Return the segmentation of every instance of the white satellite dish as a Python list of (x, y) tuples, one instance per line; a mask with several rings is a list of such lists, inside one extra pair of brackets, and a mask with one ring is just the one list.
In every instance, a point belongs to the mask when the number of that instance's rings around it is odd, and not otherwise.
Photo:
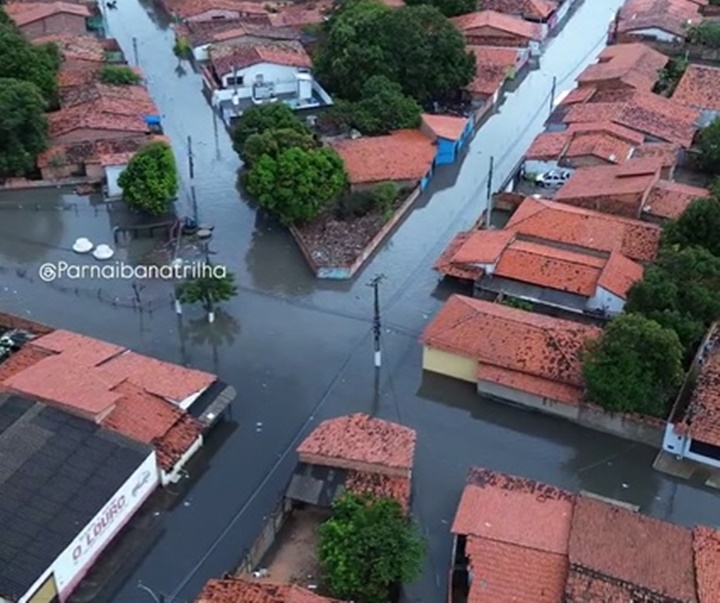
[(113, 257), (114, 253), (113, 249), (107, 245), (103, 244), (99, 244), (94, 250), (93, 255), (97, 260), (107, 260)]
[(79, 237), (75, 242), (72, 247), (73, 251), (80, 254), (84, 254), (90, 252), (94, 247), (90, 240), (84, 237)]

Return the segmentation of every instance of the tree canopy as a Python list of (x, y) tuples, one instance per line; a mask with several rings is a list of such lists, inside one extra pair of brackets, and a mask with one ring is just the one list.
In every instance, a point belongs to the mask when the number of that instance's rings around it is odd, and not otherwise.
[(325, 148), (305, 150), (300, 148), (291, 148), (284, 151), (276, 158), (266, 155), (261, 156), (253, 166), (247, 175), (246, 184), (248, 191), (257, 201), (260, 206), (278, 216), (283, 223), (288, 225), (313, 219), (332, 203), (345, 187), (347, 180), (342, 160), (333, 149)]
[(207, 311), (212, 311), (215, 305), (233, 298), (237, 293), (234, 275), (226, 270), (219, 270), (214, 266), (208, 265), (208, 270), (198, 277), (181, 283), (178, 287), (177, 298), (181, 303), (188, 304), (201, 303)]
[(720, 174), (720, 118), (716, 118), (707, 126), (701, 130), (698, 143), (699, 154), (698, 159), (699, 166), (708, 173), (713, 174)]
[(139, 75), (129, 67), (124, 65), (106, 65), (101, 69), (99, 76), (101, 82), (110, 85), (136, 85), (140, 83), (141, 79)]
[(47, 148), (48, 126), (44, 113), (45, 101), (37, 86), (29, 82), (6, 78), (0, 78), (0, 177), (15, 176), (22, 176), (34, 167), (36, 156)]
[(415, 524), (406, 516), (398, 503), (391, 499), (375, 499), (347, 493), (333, 503), (333, 515), (319, 527), (320, 544), (318, 552), (323, 574), (333, 596), (345, 600), (352, 600), (361, 603), (387, 603), (392, 587), (412, 580), (419, 575), (425, 548), (424, 542)]
[(375, 0), (346, 0), (326, 24), (326, 28), (314, 60), (316, 74), (321, 81), (339, 97), (352, 101), (361, 101), (364, 83), (374, 76), (384, 76), (401, 87), (403, 93), (421, 102), (455, 93), (473, 79), (475, 68), (475, 56), (466, 51), (463, 37), (436, 7), (428, 6), (409, 6), (396, 9), (389, 9)]
[(720, 200), (716, 197), (693, 200), (679, 217), (666, 223), (663, 229), (663, 243), (670, 246), (675, 245), (681, 248), (696, 246), (705, 248), (714, 255), (720, 257)]
[(436, 7), (447, 17), (453, 17), (477, 11), (484, 10), (478, 6), (478, 0), (410, 0), (405, 4), (410, 5), (417, 5), (428, 4)]
[(666, 418), (671, 398), (683, 380), (683, 348), (675, 332), (639, 314), (622, 314), (608, 324), (601, 338), (588, 343), (583, 360), (583, 371), (588, 399), (612, 412), (630, 412)]
[(178, 188), (178, 179), (176, 163), (171, 148), (165, 142), (154, 142), (144, 146), (133, 156), (125, 170), (120, 174), (118, 182), (123, 191), (123, 197), (128, 204), (137, 209), (153, 215), (161, 215), (166, 212), (171, 201), (176, 195)]
[(312, 134), (291, 128), (265, 130), (265, 132), (252, 134), (245, 140), (242, 151), (241, 158), (245, 164), (252, 166), (263, 154), (275, 159), (283, 152), (290, 148), (299, 148), (305, 150), (310, 150), (318, 147), (317, 142)]
[(262, 134), (269, 130), (290, 130), (307, 135), (312, 135), (309, 129), (285, 103), (275, 103), (255, 106), (246, 109), (237, 121), (232, 131), (233, 147), (236, 152), (242, 158), (246, 140), (253, 134)]
[(683, 249), (664, 248), (661, 252), (656, 263), (646, 269), (643, 280), (633, 285), (629, 292), (625, 310), (629, 312), (639, 313), (676, 332), (686, 352), (686, 359), (693, 356), (695, 348), (712, 322), (720, 318), (720, 258), (714, 256), (707, 250), (696, 246)]

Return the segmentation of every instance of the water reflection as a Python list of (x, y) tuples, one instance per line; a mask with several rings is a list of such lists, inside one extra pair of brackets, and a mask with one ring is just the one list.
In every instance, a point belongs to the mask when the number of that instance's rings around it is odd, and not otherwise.
[(212, 350), (213, 373), (219, 373), (220, 359), (219, 348), (224, 347), (231, 347), (234, 343), (241, 330), (239, 322), (220, 307), (215, 313), (215, 323), (209, 323), (206, 316), (185, 321), (179, 316), (178, 321), (178, 330), (180, 341), (182, 362), (185, 366), (191, 364), (192, 355), (188, 345), (192, 348), (196, 346), (201, 347), (210, 346)]

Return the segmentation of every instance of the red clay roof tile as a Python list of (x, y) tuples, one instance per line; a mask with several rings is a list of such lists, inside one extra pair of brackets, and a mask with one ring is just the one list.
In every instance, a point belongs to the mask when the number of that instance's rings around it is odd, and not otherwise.
[(542, 40), (542, 31), (539, 25), (525, 21), (521, 18), (490, 10), (479, 11), (452, 18), (451, 21), (460, 31), (470, 33), (472, 30), (480, 28), (489, 28), (509, 33), (530, 40)]
[(679, 217), (687, 207), (694, 199), (701, 198), (707, 198), (711, 193), (706, 189), (666, 180), (659, 180), (650, 191), (643, 209), (644, 213), (659, 217), (665, 219), (671, 219)]
[(694, 64), (688, 66), (673, 94), (672, 99), (684, 105), (698, 109), (704, 109), (714, 111), (720, 111), (720, 68)]
[(123, 131), (131, 135), (148, 132), (149, 127), (140, 111), (130, 101), (114, 102), (110, 108), (99, 101), (95, 101), (65, 109), (48, 114), (50, 138), (56, 138), (74, 131), (83, 129), (117, 131)]
[(707, 356), (696, 378), (696, 382), (684, 417), (680, 423), (687, 428), (691, 438), (716, 446), (720, 446), (720, 349), (714, 348)]
[(703, 526), (694, 528), (693, 535), (693, 543), (695, 566), (695, 572), (699, 603), (716, 603), (720, 589), (720, 534), (718, 530)]
[(477, 265), (478, 264), (492, 264), (496, 263), (503, 253), (507, 246), (511, 243), (515, 236), (514, 232), (503, 229), (499, 230), (478, 230), (471, 232), (466, 240), (458, 249), (453, 258), (452, 263)]
[(389, 181), (419, 181), (429, 172), (435, 158), (436, 148), (433, 142), (418, 130), (400, 130), (384, 136), (364, 137), (353, 140), (344, 140), (332, 144), (345, 163), (345, 167), (350, 184), (365, 184)]
[(562, 155), (571, 140), (571, 135), (566, 131), (561, 132), (544, 132), (538, 135), (533, 141), (525, 153), (525, 159), (546, 160), (558, 160)]
[(454, 259), (457, 252), (472, 235), (474, 231), (458, 233), (443, 252), (434, 265), (434, 269), (443, 275), (466, 280), (474, 280), (480, 277), (483, 273), (483, 269), (472, 265), (461, 265)]
[(39, 37), (32, 40), (33, 44), (42, 44), (51, 42), (57, 44), (62, 56), (68, 59), (72, 59), (96, 62), (101, 63), (105, 62), (105, 51), (102, 41), (95, 36), (91, 35), (59, 33)]
[(309, 56), (300, 43), (296, 41), (269, 41), (229, 45), (210, 46), (209, 53), (210, 60), (218, 76), (222, 77), (230, 73), (235, 69), (241, 70), (250, 66), (262, 63), (269, 63), (301, 68), (310, 68), (312, 64)]
[(148, 116), (159, 116), (159, 111), (145, 87), (138, 85), (110, 85), (97, 83), (86, 87), (79, 87), (63, 90), (60, 94), (60, 103), (63, 108), (69, 108), (94, 102), (100, 110), (109, 113), (123, 113), (123, 109), (133, 114)]
[(684, 38), (686, 34), (687, 22), (692, 21), (697, 23), (702, 19), (698, 4), (690, 0), (627, 0), (620, 11), (620, 17), (617, 23), (617, 33), (630, 33), (655, 28)]
[(521, 16), (526, 19), (539, 20), (546, 20), (557, 8), (557, 2), (546, 0), (482, 0), (480, 3), (483, 9), (496, 11), (505, 14)]
[(29, 345), (41, 348), (41, 349), (63, 354), (63, 357), (83, 367), (93, 367), (122, 353), (126, 348), (65, 330), (57, 330), (34, 340)]
[(412, 468), (415, 449), (416, 434), (414, 430), (404, 426), (359, 413), (322, 421), (298, 447), (297, 451), (300, 456), (309, 455), (326, 458), (329, 462), (334, 459), (355, 462), (382, 467), (402, 469), (408, 471)]
[(569, 542), (569, 562), (575, 570), (579, 568), (598, 574), (610, 583), (624, 582), (644, 588), (654, 593), (685, 603), (696, 602), (692, 548), (692, 535), (688, 529), (581, 496), (576, 500)]
[(36, 364), (40, 361), (50, 356), (54, 356), (54, 353), (31, 345), (26, 345), (4, 360), (0, 365), (0, 385), (13, 376)]
[(353, 471), (349, 471), (344, 484), (344, 488), (348, 491), (359, 495), (368, 494), (374, 497), (381, 498), (391, 498), (399, 503), (407, 514), (409, 510), (411, 493), (411, 482), (409, 478), (405, 477), (387, 475), (367, 472)]
[(10, 3), (5, 5), (4, 9), (17, 25), (21, 27), (57, 14), (67, 14), (85, 18), (90, 17), (92, 13), (87, 6), (73, 3), (59, 2), (37, 3)]
[(184, 454), (188, 451), (198, 438), (204, 432), (204, 426), (196, 419), (188, 413), (183, 411), (179, 419), (171, 426), (169, 430), (153, 439), (152, 443), (156, 449), (157, 453), (158, 462), (161, 468), (167, 471), (171, 470)]
[(620, 44), (607, 47), (601, 52), (596, 63), (590, 65), (578, 76), (577, 81), (579, 85), (586, 85), (597, 86), (601, 84), (614, 83), (622, 84), (636, 89), (651, 92), (658, 78), (658, 73), (670, 60), (664, 55), (650, 47), (639, 43), (631, 43), (629, 44)]
[(446, 139), (452, 141), (456, 141), (460, 139), (468, 123), (468, 119), (449, 115), (436, 115), (424, 113), (422, 117), (423, 124), (437, 137)]
[(617, 252), (612, 252), (606, 262), (604, 266), (597, 282), (597, 286), (602, 288), (625, 300), (629, 290), (633, 284), (641, 280), (644, 272), (643, 267)]
[(323, 597), (293, 584), (277, 584), (265, 582), (252, 582), (238, 578), (208, 581), (196, 599), (194, 603), (344, 603), (338, 600)]

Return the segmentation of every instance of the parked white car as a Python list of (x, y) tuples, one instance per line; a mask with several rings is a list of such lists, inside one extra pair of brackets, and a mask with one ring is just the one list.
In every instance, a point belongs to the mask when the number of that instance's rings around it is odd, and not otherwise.
[(571, 171), (558, 169), (559, 170), (552, 170), (538, 175), (535, 180), (536, 185), (548, 188), (559, 188), (571, 177), (572, 173)]

